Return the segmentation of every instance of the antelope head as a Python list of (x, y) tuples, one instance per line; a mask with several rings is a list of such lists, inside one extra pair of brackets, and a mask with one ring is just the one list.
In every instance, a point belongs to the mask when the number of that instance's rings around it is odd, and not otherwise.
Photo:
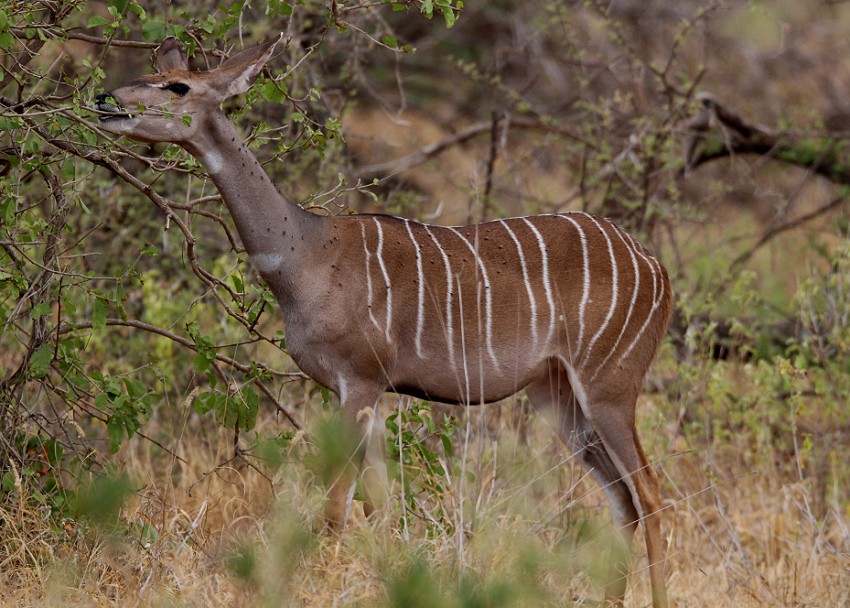
[(176, 38), (167, 38), (157, 50), (155, 56), (156, 73), (142, 76), (116, 89), (97, 95), (95, 107), (101, 124), (105, 130), (147, 143), (169, 141), (185, 146), (190, 145), (206, 130), (207, 122), (222, 114), (218, 106), (227, 98), (247, 91), (271, 56), (279, 39), (242, 51), (212, 70), (204, 72), (189, 71), (188, 60), (182, 45)]

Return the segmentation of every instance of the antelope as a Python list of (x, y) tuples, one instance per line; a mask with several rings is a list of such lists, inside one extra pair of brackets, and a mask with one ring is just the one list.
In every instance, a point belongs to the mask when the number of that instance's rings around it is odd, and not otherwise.
[[(639, 522), (644, 528), (654, 607), (668, 605), (664, 572), (665, 546), (660, 529), (659, 483), (635, 431), (635, 408), (643, 380), (666, 332), (671, 314), (672, 294), (665, 267), (625, 231), (607, 220), (583, 213), (562, 213), (512, 218), (459, 227), (429, 225), (394, 216), (366, 214), (338, 216), (312, 214), (280, 194), (219, 106), (224, 99), (247, 91), (271, 57), (280, 38), (242, 51), (210, 71), (190, 71), (186, 54), (178, 40), (169, 37), (155, 51), (156, 71), (96, 97), (95, 109), (105, 130), (143, 142), (176, 142), (201, 162), (225, 201), (250, 260), (278, 300), (284, 318), (289, 355), (305, 374), (338, 395), (343, 415), (362, 440), (355, 460), (363, 478), (370, 469), (379, 489), (364, 483), (368, 499), (380, 505), (387, 492), (385, 463), (364, 446), (374, 442), (374, 409), (381, 394), (391, 392), (447, 403), (470, 405), (499, 401), (524, 389), (535, 408), (554, 411), (558, 434), (605, 491), (623, 551), (615, 552), (605, 592), (609, 604), (623, 605), (632, 539)], [(331, 527), (344, 527), (357, 474), (351, 470), (328, 489), (325, 518)]]

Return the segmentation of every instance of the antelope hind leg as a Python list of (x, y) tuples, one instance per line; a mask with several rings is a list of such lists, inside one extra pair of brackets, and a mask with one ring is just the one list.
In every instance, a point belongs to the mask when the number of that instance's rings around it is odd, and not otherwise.
[[(623, 407), (622, 403), (610, 404), (603, 401), (594, 402), (591, 397), (586, 409), (594, 417), (589, 421), (601, 440), (601, 445), (618, 472), (618, 479), (627, 486), (633, 509), (643, 526), (647, 551), (654, 608), (666, 608), (668, 604), (664, 568), (666, 547), (660, 530), (660, 510), (659, 487), (657, 476), (651, 467), (639, 441), (634, 423), (634, 406)], [(625, 501), (620, 501), (621, 505), (625, 506)]]
[(532, 403), (536, 408), (544, 410), (553, 421), (560, 438), (579, 459), (603, 490), (611, 507), (613, 523), (616, 529), (616, 540), (611, 550), (605, 587), (606, 606), (622, 606), (626, 590), (630, 566), (632, 538), (637, 527), (638, 517), (629, 489), (577, 402), (566, 373), (560, 366), (553, 365), (546, 378), (529, 386), (527, 392)]

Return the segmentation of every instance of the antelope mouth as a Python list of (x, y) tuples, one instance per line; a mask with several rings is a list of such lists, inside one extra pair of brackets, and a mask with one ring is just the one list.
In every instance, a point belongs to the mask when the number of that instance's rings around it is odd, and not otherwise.
[(108, 95), (99, 95), (96, 99), (94, 110), (98, 113), (98, 121), (105, 122), (122, 119), (128, 119), (134, 116), (122, 108), (114, 98)]

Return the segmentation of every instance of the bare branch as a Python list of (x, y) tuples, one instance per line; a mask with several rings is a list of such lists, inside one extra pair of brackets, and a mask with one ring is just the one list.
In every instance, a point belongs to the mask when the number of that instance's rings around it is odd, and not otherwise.
[[(421, 164), (442, 153), (452, 146), (464, 143), (483, 133), (490, 133), (494, 125), (491, 120), (474, 124), (438, 142), (426, 146), (415, 152), (403, 157), (389, 161), (360, 167), (354, 171), (354, 176), (359, 179), (369, 179), (382, 174), (384, 179), (392, 177)], [(566, 129), (546, 124), (533, 119), (511, 118), (509, 126), (527, 130), (536, 130), (555, 133), (580, 142), (591, 148), (595, 147), (593, 143), (581, 136)]]
[(843, 196), (839, 196), (814, 210), (799, 217), (779, 225), (772, 227), (765, 231), (756, 243), (745, 252), (740, 255), (731, 263), (730, 267), (733, 271), (737, 269), (752, 257), (756, 251), (775, 237), (784, 232), (797, 228), (806, 223), (826, 213), (838, 208), (848, 200)]
[(697, 97), (702, 103), (704, 109), (685, 124), (691, 135), (687, 151), (686, 170), (692, 169), (710, 161), (738, 154), (755, 154), (765, 156), (775, 160), (807, 169), (837, 184), (850, 185), (850, 165), (847, 161), (845, 149), (846, 138), (830, 134), (815, 137), (794, 132), (776, 130), (748, 120), (709, 93), (700, 93)]

